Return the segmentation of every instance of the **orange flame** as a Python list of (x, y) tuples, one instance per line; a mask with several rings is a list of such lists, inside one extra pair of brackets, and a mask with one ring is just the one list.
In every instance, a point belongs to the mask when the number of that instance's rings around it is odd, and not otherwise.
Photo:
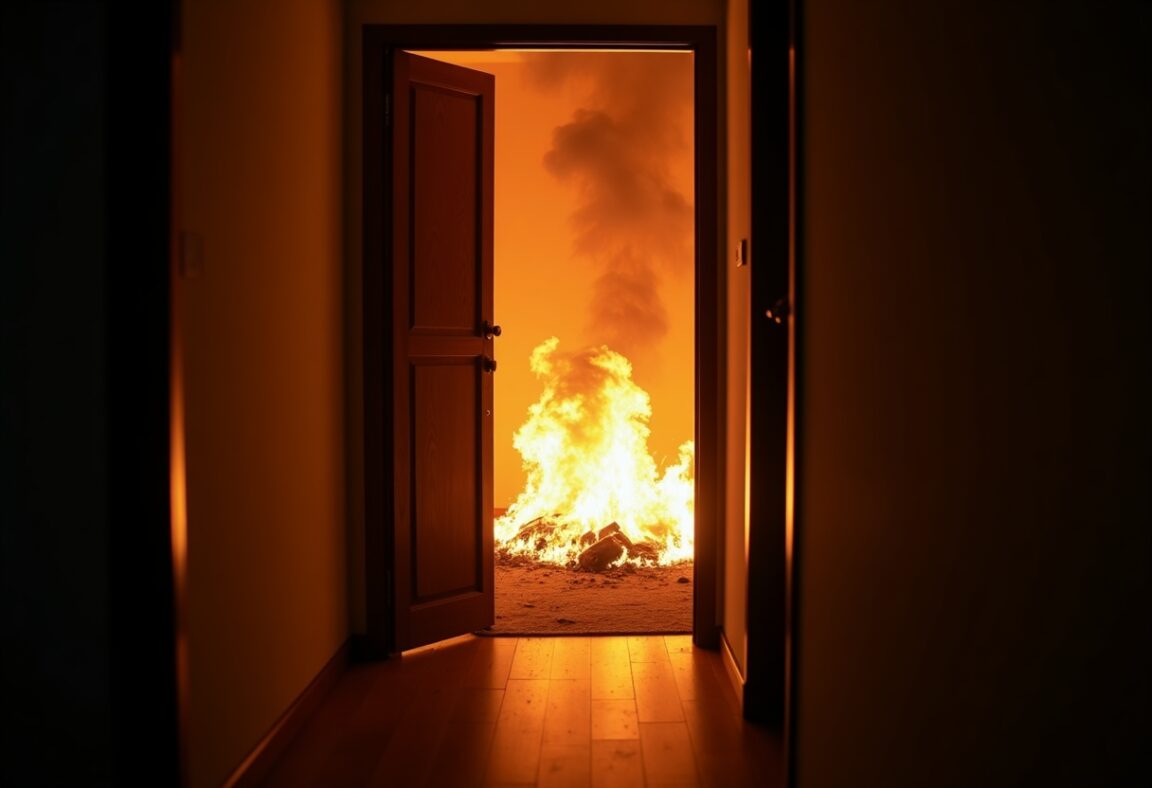
[(558, 352), (558, 338), (552, 337), (536, 347), (531, 356), (531, 369), (545, 386), (539, 400), (529, 408), (528, 418), (514, 435), (513, 446), (520, 452), (527, 477), (525, 488), (495, 525), (495, 537), (501, 551), (511, 555), (529, 555), (538, 561), (571, 566), (604, 528), (617, 524), (629, 549), (611, 561), (614, 566), (625, 562), (669, 564), (692, 559), (694, 526), (693, 441), (680, 445), (678, 462), (659, 472), (648, 450), (650, 396), (632, 380), (632, 365), (624, 356), (602, 345), (571, 353)]

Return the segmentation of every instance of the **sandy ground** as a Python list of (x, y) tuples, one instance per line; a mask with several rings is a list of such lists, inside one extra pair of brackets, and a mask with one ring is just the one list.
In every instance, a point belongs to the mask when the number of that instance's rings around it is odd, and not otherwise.
[(514, 635), (688, 633), (692, 631), (693, 565), (689, 563), (668, 567), (619, 568), (600, 573), (587, 573), (543, 564), (517, 564), (497, 559), (495, 567), (495, 590), (496, 622), (494, 628), (477, 634)]

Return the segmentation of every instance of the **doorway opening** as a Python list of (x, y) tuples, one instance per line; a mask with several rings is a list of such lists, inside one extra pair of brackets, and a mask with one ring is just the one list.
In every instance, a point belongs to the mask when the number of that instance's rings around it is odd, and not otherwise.
[[(368, 26), (363, 29), (363, 308), (365, 639), (366, 649), (389, 654), (487, 626), (494, 621), (492, 461), (492, 418), (494, 356), (499, 353), (501, 374), (516, 362), (496, 336), (492, 292), (492, 136), (496, 81), (490, 74), (411, 53), (496, 50), (678, 53), (689, 58), (691, 77), (691, 273), (694, 316), (671, 314), (668, 321), (687, 329), (694, 362), (688, 357), (694, 403), (693, 576), (681, 585), (692, 598), (691, 629), (695, 645), (717, 648), (721, 468), (723, 321), (718, 218), (717, 56), (715, 28), (670, 26)], [(438, 284), (446, 271), (465, 289)], [(502, 406), (503, 413), (522, 419), (525, 412)], [(475, 299), (461, 294), (475, 281)]]
[(516, 50), (413, 51), (417, 55), (491, 74), (496, 81), (494, 299), (498, 330), (494, 418), (495, 621), (492, 634), (688, 633), (692, 631), (696, 415), (694, 63), (692, 51)]

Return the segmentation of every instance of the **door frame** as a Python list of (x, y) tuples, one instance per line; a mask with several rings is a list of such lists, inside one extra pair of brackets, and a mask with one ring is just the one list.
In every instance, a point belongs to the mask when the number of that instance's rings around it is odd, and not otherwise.
[(719, 585), (722, 580), (720, 537), (723, 530), (722, 479), (724, 404), (722, 384), (724, 349), (724, 273), (719, 238), (718, 50), (716, 26), (466, 25), (367, 25), (363, 26), (363, 209), (362, 244), (364, 448), (364, 543), (366, 650), (383, 655), (395, 652), (393, 637), (391, 485), (393, 479), (390, 420), (382, 416), (391, 413), (390, 369), (392, 348), (386, 309), (390, 302), (387, 222), (389, 179), (383, 98), (387, 59), (392, 49), (439, 50), (544, 48), (553, 49), (685, 50), (694, 53), (695, 369), (696, 512), (693, 618), (693, 642), (700, 647), (715, 649), (719, 646)]

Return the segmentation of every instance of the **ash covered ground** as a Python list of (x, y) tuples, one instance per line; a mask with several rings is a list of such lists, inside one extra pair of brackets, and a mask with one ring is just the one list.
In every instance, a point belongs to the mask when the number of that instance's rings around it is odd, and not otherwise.
[(495, 567), (496, 622), (492, 629), (480, 634), (511, 635), (691, 633), (692, 627), (693, 564), (689, 562), (668, 566), (625, 566), (598, 572), (586, 572), (537, 562), (524, 558), (498, 557)]

